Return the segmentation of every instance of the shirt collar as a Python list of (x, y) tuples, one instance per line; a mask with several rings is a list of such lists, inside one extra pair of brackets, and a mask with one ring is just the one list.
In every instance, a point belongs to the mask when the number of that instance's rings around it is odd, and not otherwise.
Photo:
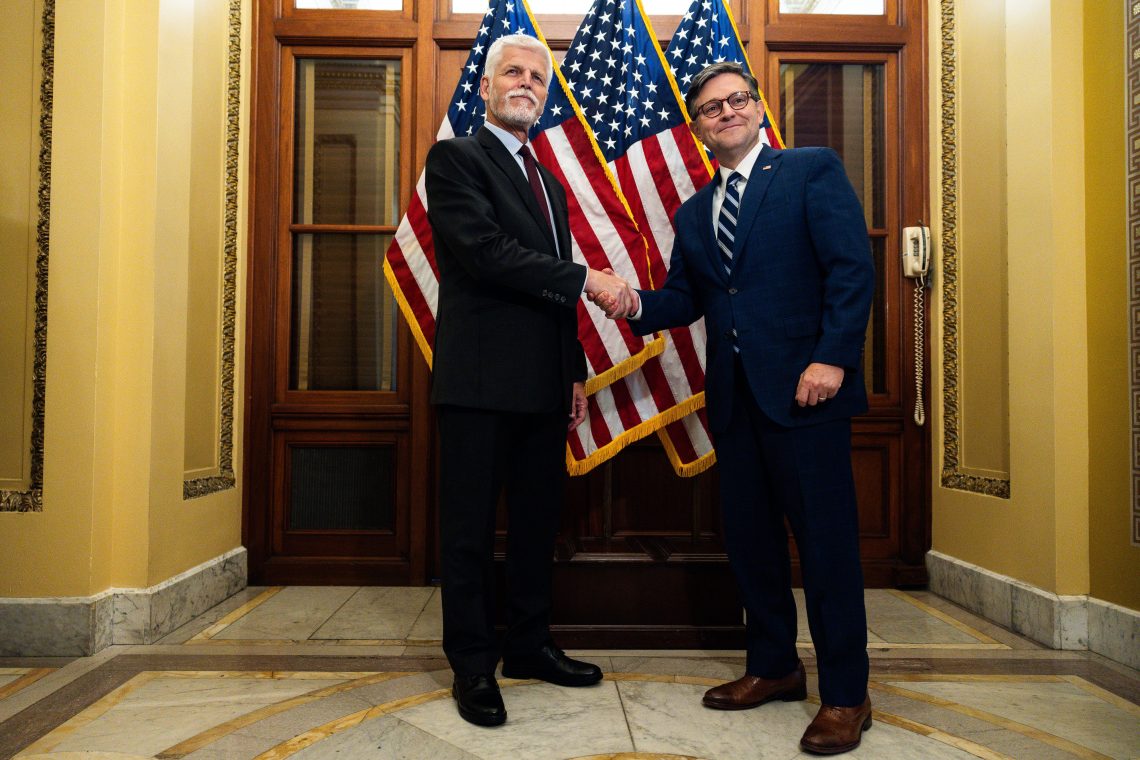
[(526, 143), (521, 142), (512, 134), (506, 130), (493, 124), (486, 120), (483, 126), (491, 132), (504, 146), (513, 157), (517, 154), (521, 146)]
[(762, 142), (758, 142), (740, 162), (733, 170), (723, 166), (719, 166), (719, 171), (722, 187), (726, 185), (728, 180), (732, 173), (739, 173), (743, 178), (746, 183), (764, 145)]

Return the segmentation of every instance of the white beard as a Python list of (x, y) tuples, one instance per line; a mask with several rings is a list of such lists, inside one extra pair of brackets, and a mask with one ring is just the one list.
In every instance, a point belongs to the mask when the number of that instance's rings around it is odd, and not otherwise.
[[(490, 111), (498, 120), (511, 127), (521, 129), (528, 129), (536, 123), (541, 115), (542, 111), (537, 99), (529, 90), (521, 89), (516, 89), (507, 92), (497, 103), (489, 104)], [(530, 98), (530, 104), (521, 103), (517, 104), (513, 103), (512, 98), (519, 95)]]

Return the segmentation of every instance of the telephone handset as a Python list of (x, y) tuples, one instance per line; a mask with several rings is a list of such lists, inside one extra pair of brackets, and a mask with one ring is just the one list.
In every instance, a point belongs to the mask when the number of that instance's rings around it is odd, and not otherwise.
[(921, 225), (916, 227), (907, 227), (903, 229), (903, 248), (902, 255), (904, 276), (910, 278), (925, 278), (929, 272), (930, 264), (930, 229)]
[(903, 275), (914, 280), (914, 326), (915, 398), (914, 421), (921, 427), (925, 422), (925, 412), (923, 398), (924, 345), (924, 298), (925, 290), (930, 284), (929, 278), (931, 263), (931, 244), (929, 227), (922, 226), (921, 219), (918, 226), (904, 228), (901, 254)]

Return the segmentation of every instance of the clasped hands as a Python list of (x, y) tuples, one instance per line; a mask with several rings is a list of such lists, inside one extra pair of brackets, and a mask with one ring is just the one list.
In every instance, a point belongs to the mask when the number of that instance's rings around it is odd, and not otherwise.
[(625, 318), (637, 312), (640, 304), (637, 292), (623, 278), (616, 276), (611, 268), (600, 270), (589, 269), (586, 280), (585, 291), (588, 299), (604, 311), (607, 317), (611, 319)]
[[(623, 279), (615, 275), (612, 269), (600, 270), (588, 269), (585, 290), (588, 299), (604, 311), (609, 319), (618, 319), (629, 317), (639, 311), (640, 301), (637, 292)], [(815, 406), (835, 397), (843, 382), (845, 371), (843, 367), (815, 362), (809, 365), (800, 376), (796, 389), (795, 400), (800, 407)]]

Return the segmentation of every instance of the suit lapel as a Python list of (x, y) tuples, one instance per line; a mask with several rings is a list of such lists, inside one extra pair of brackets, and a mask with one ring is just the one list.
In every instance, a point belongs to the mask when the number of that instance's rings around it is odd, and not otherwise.
[(748, 251), (743, 241), (747, 240), (760, 207), (775, 175), (779, 171), (781, 152), (765, 145), (758, 156), (751, 171), (741, 199), (740, 213), (737, 225), (734, 247), (734, 260), (733, 273), (737, 271), (736, 263)]
[[(490, 159), (504, 174), (519, 195), (522, 201), (552, 246), (553, 251), (554, 240), (545, 215), (539, 207), (537, 200), (519, 164), (498, 138), (487, 129), (480, 129), (476, 134), (476, 138), (487, 152)], [(544, 172), (540, 168), (540, 175)]]

